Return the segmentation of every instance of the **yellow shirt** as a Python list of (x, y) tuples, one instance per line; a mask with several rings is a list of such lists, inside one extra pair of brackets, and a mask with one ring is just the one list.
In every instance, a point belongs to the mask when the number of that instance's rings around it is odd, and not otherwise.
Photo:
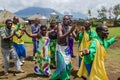
[[(20, 38), (16, 37), (18, 36), (13, 36), (13, 42), (14, 42), (18, 44), (24, 44), (24, 40), (23, 42), (22, 37)], [(17, 29), (18, 25), (17, 24), (13, 24), (13, 26), (12, 27), (16, 29)], [(17, 32), (18, 35), (21, 35), (22, 33), (21, 29), (20, 31), (19, 29)]]

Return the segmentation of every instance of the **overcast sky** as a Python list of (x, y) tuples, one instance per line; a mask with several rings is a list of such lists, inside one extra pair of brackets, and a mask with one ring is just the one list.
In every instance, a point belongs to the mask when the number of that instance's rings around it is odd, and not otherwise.
[(90, 10), (91, 8), (92, 14), (92, 16), (96, 16), (97, 15), (97, 11), (96, 10), (100, 8), (102, 6), (108, 7), (106, 8), (112, 7), (117, 4), (119, 3), (120, 5), (120, 0), (0, 0), (0, 9), (2, 9), (3, 11), (4, 8), (12, 12), (15, 12), (22, 9), (29, 7), (38, 7), (51, 8), (58, 11), (62, 13), (68, 12), (70, 13), (72, 11), (76, 12), (80, 12), (84, 14), (87, 14), (89, 8)]

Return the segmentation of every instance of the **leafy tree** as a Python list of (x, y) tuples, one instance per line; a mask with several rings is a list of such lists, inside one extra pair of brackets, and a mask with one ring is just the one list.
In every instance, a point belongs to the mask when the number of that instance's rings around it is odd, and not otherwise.
[(102, 6), (100, 10), (99, 8), (97, 11), (98, 12), (98, 16), (103, 22), (106, 18), (107, 19), (106, 13), (107, 15), (107, 11), (106, 7)]
[(117, 19), (120, 14), (120, 4), (118, 4), (114, 6), (113, 9), (113, 13), (115, 16), (115, 20), (117, 20)]
[(91, 14), (91, 10), (89, 8), (88, 13), (90, 19), (92, 15)]
[(109, 18), (110, 19), (112, 19), (112, 10), (113, 10), (111, 6), (108, 10)]

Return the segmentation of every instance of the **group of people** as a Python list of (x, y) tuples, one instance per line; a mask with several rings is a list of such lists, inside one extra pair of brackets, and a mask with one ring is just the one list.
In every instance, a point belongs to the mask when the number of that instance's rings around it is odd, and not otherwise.
[[(0, 32), (1, 40), (1, 48), (3, 57), (4, 65), (4, 74), (7, 75), (8, 71), (9, 64), (8, 62), (10, 54), (14, 60), (16, 67), (17, 72), (22, 73), (20, 72), (25, 72), (21, 69), (20, 65), (24, 63), (24, 59), (26, 58), (26, 50), (24, 45), (24, 41), (21, 38), (25, 32), (30, 38), (31, 36), (33, 43), (33, 60), (35, 60), (34, 72), (37, 74), (42, 75), (51, 76), (51, 80), (70, 80), (71, 71), (72, 67), (71, 58), (74, 57), (74, 53), (73, 49), (74, 39), (79, 41), (78, 46), (78, 52), (79, 58), (78, 65), (79, 69), (77, 74), (78, 76), (84, 78), (82, 79), (95, 80), (108, 80), (105, 69), (104, 64), (104, 59), (106, 55), (106, 49), (117, 40), (114, 38), (107, 40), (105, 39), (107, 38), (109, 33), (108, 31), (108, 27), (104, 25), (100, 25), (96, 27), (96, 31), (92, 30), (90, 26), (92, 25), (89, 21), (85, 21), (84, 23), (84, 27), (82, 27), (79, 31), (75, 32), (75, 27), (77, 27), (68, 15), (65, 15), (62, 22), (58, 24), (53, 20), (52, 22), (51, 20), (50, 26), (47, 30), (47, 25), (42, 25), (40, 24), (40, 20), (36, 17), (35, 22), (31, 27), (31, 29), (32, 33), (26, 30), (26, 28), (19, 23), (19, 19), (16, 17), (13, 18), (13, 23), (10, 19), (7, 19), (5, 23), (5, 27), (1, 28)], [(51, 72), (50, 66), (56, 68), (53, 74)], [(13, 26), (12, 23), (14, 24)]]

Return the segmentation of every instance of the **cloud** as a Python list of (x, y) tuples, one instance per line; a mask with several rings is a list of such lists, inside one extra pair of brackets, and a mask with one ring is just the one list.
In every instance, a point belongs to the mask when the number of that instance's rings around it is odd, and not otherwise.
[(56, 10), (62, 13), (69, 12), (67, 13), (76, 12), (80, 12), (87, 15), (88, 9), (91, 9), (93, 16), (97, 16), (97, 10), (102, 6), (104, 6), (108, 8), (114, 6), (116, 4), (120, 3), (120, 1), (118, 0), (83, 0), (85, 1), (81, 0), (19, 0), (19, 3), (18, 0), (6, 0), (8, 1), (4, 0), (1, 0), (0, 3), (0, 9), (4, 9), (5, 8), (12, 12), (16, 12), (16, 11), (29, 7), (34, 7), (32, 6), (37, 7), (51, 8)]

